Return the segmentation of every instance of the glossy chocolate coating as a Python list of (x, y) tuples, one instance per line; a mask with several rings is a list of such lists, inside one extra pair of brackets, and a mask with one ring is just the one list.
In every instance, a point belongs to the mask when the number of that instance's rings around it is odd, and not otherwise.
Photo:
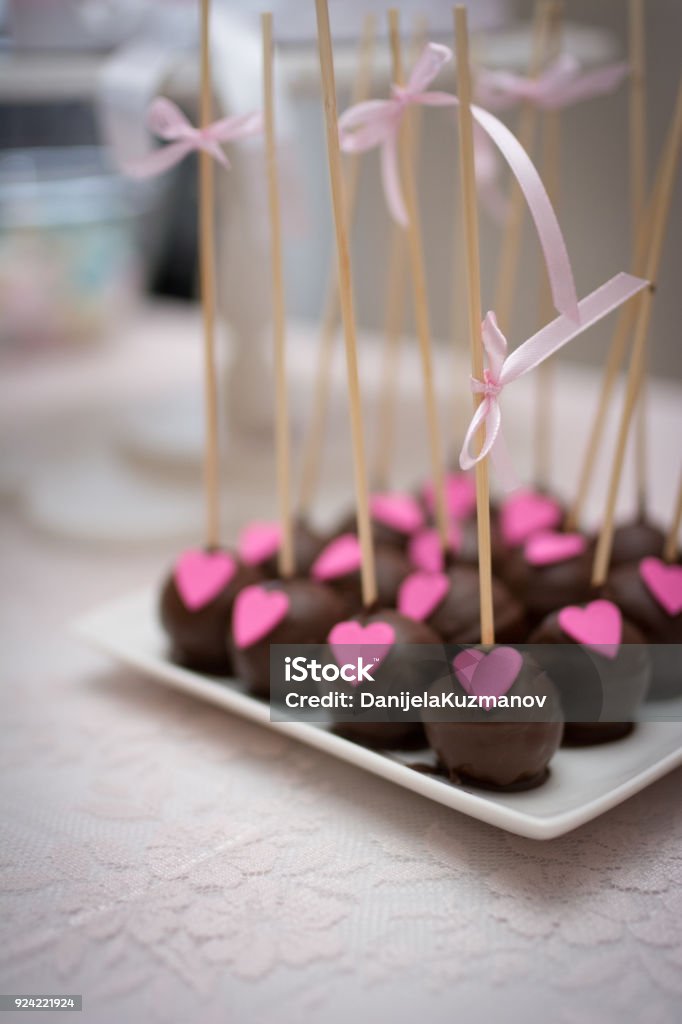
[(620, 525), (614, 530), (610, 565), (614, 567), (633, 562), (637, 562), (643, 558), (651, 556), (656, 557), (662, 557), (665, 541), (665, 533), (654, 524), (641, 517), (632, 522)]
[[(631, 622), (624, 618), (622, 624), (622, 639), (616, 657), (611, 659), (579, 644), (560, 627), (559, 611), (549, 614), (529, 638), (529, 644), (547, 645), (547, 651), (539, 647), (533, 655), (551, 674), (560, 692), (567, 718), (564, 739), (566, 744), (583, 745), (593, 744), (619, 739), (632, 731), (632, 720), (650, 688), (651, 666), (642, 632)], [(551, 646), (560, 644), (564, 647), (557, 659), (552, 657)], [(586, 712), (586, 722), (575, 721), (576, 717), (583, 708)], [(569, 658), (568, 652), (572, 644), (575, 648), (575, 658)]]
[(591, 578), (594, 547), (592, 543), (588, 543), (585, 550), (577, 556), (545, 565), (533, 565), (526, 559), (524, 547), (509, 550), (501, 571), (502, 579), (524, 606), (531, 627), (537, 624), (551, 612), (569, 605), (587, 602), (591, 595)]
[[(446, 572), (449, 582), (449, 591), (427, 620), (428, 625), (432, 628), (448, 643), (474, 644), (480, 641), (479, 569), (466, 565), (455, 565)], [(496, 640), (500, 643), (522, 643), (527, 637), (527, 625), (523, 607), (500, 580), (493, 577), (493, 604)]]
[[(395, 607), (400, 585), (412, 569), (406, 555), (395, 547), (383, 545), (377, 545), (374, 550), (376, 581), (377, 579), (377, 607)], [(345, 600), (350, 615), (360, 611), (363, 606), (361, 573), (359, 569), (345, 575), (324, 581)]]
[(682, 666), (679, 658), (663, 649), (662, 645), (682, 645), (682, 613), (671, 617), (650, 592), (641, 577), (638, 562), (613, 568), (603, 589), (603, 596), (616, 604), (627, 618), (633, 622), (642, 632), (646, 641), (651, 645), (649, 649), (652, 663), (652, 684), (650, 694), (651, 699), (667, 699), (682, 695)]
[(341, 598), (327, 585), (308, 579), (279, 580), (267, 580), (262, 585), (264, 589), (284, 591), (289, 596), (290, 604), (286, 617), (267, 636), (246, 648), (238, 648), (227, 625), (223, 631), (223, 642), (229, 644), (235, 676), (247, 684), (253, 694), (267, 700), (270, 694), (270, 644), (323, 645), (332, 627), (345, 616), (346, 606)]
[(262, 578), (261, 570), (238, 563), (236, 572), (228, 584), (208, 603), (196, 610), (188, 609), (179, 594), (173, 572), (165, 579), (160, 596), (159, 613), (162, 626), (170, 641), (170, 656), (174, 662), (190, 669), (211, 674), (232, 675), (232, 665), (225, 643), (226, 630), (230, 622), (233, 604), (237, 595), (244, 587), (259, 582)]
[[(395, 641), (382, 663), (372, 672), (377, 684), (383, 684), (382, 692), (399, 692), (414, 685), (415, 674), (424, 672), (423, 660), (411, 649), (409, 645), (424, 644), (440, 647), (440, 638), (426, 624), (407, 618), (394, 609), (381, 609), (357, 615), (353, 618), (364, 625), (381, 622), (392, 626), (395, 633)], [(419, 720), (409, 722), (401, 719), (394, 722), (363, 721), (361, 711), (357, 716), (357, 720), (338, 722), (334, 731), (346, 738), (376, 748), (414, 747), (424, 743), (422, 727)], [(328, 660), (333, 657), (330, 652)]]
[[(551, 678), (525, 653), (522, 668), (509, 692), (509, 696), (547, 696), (543, 711), (544, 721), (524, 720), (524, 712), (530, 720), (534, 710), (496, 708), (486, 713), (487, 719), (481, 722), (481, 711), (467, 708), (448, 710), (441, 720), (431, 708), (425, 717), (424, 727), (428, 741), (452, 781), (499, 790), (516, 790), (532, 788), (544, 782), (548, 774), (548, 764), (562, 741), (563, 719), (558, 693)], [(459, 688), (456, 680), (435, 683), (429, 692), (434, 693)]]

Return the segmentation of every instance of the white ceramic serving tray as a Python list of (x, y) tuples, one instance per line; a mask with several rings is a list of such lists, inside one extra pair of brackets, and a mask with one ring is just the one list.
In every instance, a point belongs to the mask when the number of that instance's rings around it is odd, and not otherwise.
[(542, 787), (526, 792), (501, 794), (455, 786), (443, 779), (416, 771), (391, 755), (375, 752), (333, 734), (321, 725), (271, 722), (268, 705), (246, 695), (239, 683), (203, 676), (170, 663), (165, 654), (166, 643), (156, 618), (156, 594), (148, 590), (107, 605), (76, 622), (77, 632), (90, 644), (165, 685), (196, 696), (280, 732), (460, 812), (519, 835), (537, 839), (555, 838), (602, 814), (682, 764), (682, 721), (648, 722), (640, 724), (632, 736), (611, 745), (576, 749), (561, 749), (552, 761), (550, 778)]

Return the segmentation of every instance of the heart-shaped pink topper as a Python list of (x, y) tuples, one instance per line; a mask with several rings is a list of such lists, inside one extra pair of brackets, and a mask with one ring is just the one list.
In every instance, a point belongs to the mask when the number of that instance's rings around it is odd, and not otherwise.
[(582, 554), (587, 549), (587, 542), (585, 537), (578, 533), (561, 533), (550, 531), (540, 531), (527, 540), (524, 551), (525, 560), (531, 565), (542, 566), (554, 564), (572, 559)]
[(555, 499), (532, 491), (518, 491), (507, 499), (503, 504), (500, 513), (500, 527), (504, 543), (511, 547), (519, 546), (538, 530), (554, 530), (559, 526), (562, 514), (561, 508)]
[(282, 533), (280, 524), (275, 521), (252, 521), (240, 533), (238, 544), (238, 553), (243, 563), (251, 566), (259, 565), (278, 552), (280, 546)]
[(270, 634), (284, 619), (289, 611), (290, 603), (289, 595), (280, 590), (269, 590), (256, 583), (245, 588), (238, 594), (234, 604), (232, 620), (232, 633), (237, 647), (241, 649), (248, 648)]
[(328, 641), (336, 661), (340, 665), (355, 661), (366, 652), (366, 647), (371, 646), (371, 656), (376, 659), (375, 664), (379, 664), (384, 660), (395, 640), (395, 630), (390, 624), (382, 622), (375, 622), (364, 626), (353, 620), (347, 620), (336, 624), (329, 633)]
[(668, 565), (654, 557), (647, 557), (640, 562), (639, 571), (642, 579), (648, 590), (670, 617), (678, 616), (682, 610), (682, 566)]
[(423, 621), (427, 619), (444, 598), (448, 591), (449, 583), (447, 576), (439, 572), (428, 572), (418, 571), (405, 578), (400, 586), (398, 596), (398, 609), (403, 615), (418, 621)]
[(395, 492), (375, 494), (370, 497), (370, 511), (372, 519), (391, 528), (400, 533), (411, 534), (425, 525), (423, 512), (416, 498), (409, 494)]
[(184, 551), (177, 559), (174, 570), (174, 578), (179, 595), (185, 606), (191, 611), (195, 611), (210, 603), (230, 582), (234, 576), (237, 568), (236, 561), (230, 553), (223, 551), (208, 552), (196, 549)]
[(311, 568), (311, 575), (319, 582), (346, 576), (360, 569), (361, 563), (361, 551), (357, 535), (349, 533), (341, 535), (329, 543), (321, 552)]
[[(453, 665), (458, 680), (467, 693), (480, 697), (485, 696), (498, 698), (507, 693), (517, 679), (523, 663), (522, 655), (514, 648), (506, 647), (497, 647), (488, 653), (474, 648), (462, 651), (454, 658)], [(488, 710), (493, 710), (490, 705), (481, 705)]]
[[(408, 557), (415, 568), (428, 572), (441, 572), (444, 567), (444, 560), (438, 532), (434, 527), (416, 532), (410, 539), (408, 547)], [(449, 549), (454, 555), (460, 550), (462, 541), (461, 529), (455, 521), (449, 523), (448, 532)]]
[[(469, 473), (449, 473), (446, 478), (446, 503), (449, 515), (456, 520), (465, 520), (472, 516), (476, 507), (476, 495), (475, 478)], [(434, 487), (431, 482), (427, 482), (424, 486), (422, 494), (425, 503), (432, 515), (435, 509), (435, 500)]]
[(584, 607), (570, 606), (561, 609), (558, 615), (558, 621), (562, 631), (577, 642), (593, 649), (605, 657), (613, 660), (617, 655), (622, 635), (622, 615), (618, 607), (610, 601), (597, 600)]

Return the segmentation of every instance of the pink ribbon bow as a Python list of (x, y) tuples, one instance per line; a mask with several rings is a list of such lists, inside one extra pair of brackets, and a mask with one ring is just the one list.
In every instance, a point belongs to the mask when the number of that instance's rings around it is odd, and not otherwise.
[(339, 119), (340, 146), (346, 152), (363, 152), (381, 145), (381, 166), (384, 191), (391, 214), (398, 223), (405, 226), (408, 220), (399, 180), (397, 144), (399, 128), (407, 108), (411, 105), (434, 106), (451, 106), (456, 102), (454, 97), (447, 93), (427, 90), (442, 68), (452, 57), (452, 51), (443, 44), (428, 43), (417, 61), (405, 86), (392, 84), (390, 99), (365, 101), (346, 110)]
[(544, 110), (561, 109), (584, 100), (609, 93), (616, 89), (630, 71), (627, 63), (615, 63), (583, 73), (576, 58), (568, 54), (562, 54), (536, 77), (526, 77), (511, 72), (482, 69), (478, 71), (476, 81), (476, 100), (487, 108), (500, 111), (508, 109), (522, 101), (530, 102)]
[(262, 114), (258, 112), (225, 118), (214, 122), (203, 128), (197, 128), (192, 125), (175, 103), (163, 97), (154, 100), (148, 109), (147, 122), (150, 131), (170, 143), (140, 160), (125, 167), (126, 174), (136, 178), (145, 178), (163, 173), (178, 163), (191, 152), (201, 150), (210, 153), (224, 168), (229, 169), (230, 163), (220, 144), (259, 134), (262, 130)]
[[(505, 486), (514, 486), (514, 475), (502, 442), (500, 398), (505, 387), (531, 371), (592, 325), (649, 285), (649, 281), (621, 272), (578, 303), (579, 323), (575, 322), (563, 315), (552, 321), (507, 356), (507, 341), (498, 326), (493, 312), (488, 313), (482, 325), (482, 339), (488, 362), (483, 380), (471, 378), (471, 391), (484, 396), (474, 414), (463, 442), (459, 462), (462, 470), (469, 470), (490, 454)], [(472, 454), (471, 448), (478, 430), (485, 425), (485, 441), (477, 455)]]
[[(362, 152), (381, 145), (383, 183), (389, 209), (396, 220), (404, 226), (407, 217), (400, 187), (397, 159), (397, 142), (399, 127), (407, 106), (416, 103), (431, 106), (459, 106), (459, 100), (456, 96), (440, 92), (426, 92), (427, 87), (444, 64), (452, 58), (449, 47), (429, 42), (420, 56), (405, 87), (392, 86), (393, 97), (389, 100), (364, 102), (349, 108), (338, 121), (342, 148), (348, 152)], [(489, 112), (473, 105), (470, 111), (477, 125), (491, 140), (506, 160), (524, 195), (536, 228), (546, 264), (554, 304), (557, 311), (577, 321), (578, 303), (571, 267), (562, 233), (546, 191), (538, 173), (528, 155), (511, 131)]]

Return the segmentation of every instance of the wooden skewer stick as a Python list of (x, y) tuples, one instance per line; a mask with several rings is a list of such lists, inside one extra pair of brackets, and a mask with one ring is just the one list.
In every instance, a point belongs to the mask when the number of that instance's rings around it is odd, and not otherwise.
[(608, 490), (604, 516), (595, 554), (592, 581), (594, 586), (602, 586), (608, 573), (613, 537), (614, 515), (631, 420), (641, 382), (643, 363), (653, 304), (653, 293), (659, 270), (666, 225), (669, 213), (682, 140), (682, 80), (679, 85), (674, 117), (664, 152), (664, 169), (661, 175), (659, 192), (652, 222), (646, 275), (652, 283), (652, 288), (648, 289), (639, 297), (633, 346), (626, 387), (626, 392)]
[[(565, 521), (565, 529), (570, 532), (579, 529), (605, 427), (607, 415), (624, 358), (628, 341), (635, 323), (638, 308), (636, 302), (629, 302), (622, 309), (617, 319), (604, 370), (598, 403), (584, 455), (575, 499), (568, 511)], [(660, 170), (648, 204), (646, 215), (640, 220), (633, 269), (634, 274), (641, 274), (645, 272), (646, 251), (655, 202), (660, 186)]]
[(371, 476), (373, 488), (380, 491), (390, 487), (391, 468), (393, 460), (395, 415), (399, 362), (399, 350), (404, 322), (406, 299), (407, 255), (405, 231), (395, 222), (391, 227), (385, 309), (384, 348), (381, 378), (381, 391), (378, 409), (378, 427), (374, 462)]
[[(218, 395), (215, 350), (215, 318), (216, 290), (214, 222), (215, 205), (214, 198), (214, 168), (212, 155), (202, 149), (198, 155), (199, 217), (199, 271), (203, 324), (204, 368), (204, 404), (205, 432), (203, 462), (204, 491), (206, 510), (205, 540), (208, 548), (217, 548), (220, 543), (221, 528), (220, 524)], [(200, 13), (200, 126), (205, 127), (212, 122), (212, 96), (209, 35), (210, 27), (210, 0), (201, 0)]]
[(362, 561), (361, 571), (363, 605), (368, 608), (376, 601), (377, 591), (367, 483), (361, 400), (359, 381), (356, 332), (350, 260), (350, 250), (346, 211), (344, 207), (343, 177), (338, 132), (338, 121), (333, 57), (327, 0), (315, 0), (328, 160), (338, 263), (339, 292), (345, 343), (354, 469), (358, 530)]
[[(303, 448), (298, 506), (301, 514), (308, 514), (314, 500), (319, 479), (326, 434), (326, 424), (329, 407), (336, 334), (339, 326), (339, 295), (336, 262), (334, 258), (330, 268), (325, 295), (325, 302), (322, 320), (312, 408)], [(364, 19), (359, 49), (358, 63), (353, 85), (351, 101), (352, 105), (365, 101), (370, 95), (376, 30), (375, 15), (369, 14)], [(346, 208), (350, 228), (354, 220), (357, 201), (361, 153), (346, 154), (344, 163)]]
[[(435, 518), (442, 550), (447, 551), (449, 529), (445, 477), (445, 465), (438, 410), (435, 395), (431, 348), (431, 339), (421, 226), (418, 204), (414, 161), (411, 157), (410, 132), (410, 116), (412, 112), (408, 110), (400, 143), (400, 162), (408, 223), (406, 230), (413, 288), (414, 314), (422, 367), (423, 386), (435, 504)], [(388, 13), (394, 84), (404, 84), (398, 10), (392, 7)]]
[[(629, 100), (630, 190), (630, 207), (633, 238), (633, 249), (636, 244), (635, 237), (646, 205), (647, 181), (646, 76), (644, 0), (629, 0), (630, 95)], [(646, 367), (643, 365), (643, 376), (637, 407), (635, 443), (635, 470), (638, 513), (643, 519), (646, 515), (647, 505), (647, 424)]]
[[(504, 332), (509, 333), (517, 288), (518, 270), (525, 210), (525, 201), (520, 188), (514, 178), (511, 185), (510, 205), (502, 241), (494, 307), (499, 325)], [(550, 5), (546, 0), (537, 0), (534, 13), (531, 57), (528, 70), (531, 77), (535, 77), (540, 73), (545, 58)], [(537, 108), (531, 102), (523, 102), (519, 116), (518, 139), (527, 153), (533, 150), (538, 118)]]
[[(457, 88), (459, 100), (460, 167), (467, 259), (468, 304), (472, 376), (482, 381), (484, 368), (480, 287), (480, 263), (477, 204), (473, 139), (473, 125), (470, 107), (472, 100), (466, 7), (458, 6), (454, 10), (455, 26)], [(486, 645), (494, 645), (494, 635), (488, 461), (487, 457), (476, 464), (476, 481), (481, 631), (481, 642)], [(485, 441), (485, 427), (478, 434), (479, 451)], [(474, 395), (473, 404), (475, 410), (482, 399), (482, 395)]]
[(673, 519), (666, 541), (664, 551), (664, 557), (667, 562), (672, 563), (677, 561), (679, 554), (679, 547), (680, 531), (682, 528), (682, 475), (679, 484)]
[[(535, 467), (534, 475), (536, 485), (541, 491), (549, 486), (552, 458), (553, 422), (553, 396), (556, 365), (555, 360), (546, 360), (537, 368), (535, 409), (534, 454)], [(542, 155), (543, 181), (551, 200), (556, 210), (560, 195), (561, 132), (560, 111), (554, 110), (545, 112), (542, 117), (543, 138), (542, 143)], [(547, 60), (551, 61), (560, 55), (562, 44), (562, 30), (563, 4), (555, 1), (548, 10), (547, 47)], [(543, 272), (540, 296), (540, 324), (544, 325), (553, 319), (554, 308), (548, 276)]]
[[(386, 288), (384, 328), (384, 347), (381, 377), (381, 391), (378, 408), (378, 425), (373, 466), (370, 476), (374, 489), (386, 490), (390, 485), (395, 435), (395, 410), (397, 395), (400, 350), (406, 305), (407, 245), (405, 233), (401, 226), (392, 222), (389, 245), (389, 264)], [(421, 108), (417, 107), (412, 113), (411, 131), (408, 137), (410, 150), (409, 159), (416, 160), (419, 152), (421, 120)], [(410, 50), (412, 61), (416, 61), (426, 41), (426, 21), (421, 15), (417, 20)]]
[(280, 202), (277, 160), (273, 76), (272, 13), (263, 13), (261, 17), (263, 73), (264, 117), (268, 202), (271, 237), (271, 276), (275, 385), (275, 432), (278, 500), (282, 539), (278, 554), (278, 568), (282, 577), (289, 578), (295, 574), (295, 564), (291, 502), (291, 462), (286, 365), (286, 322), (282, 254)]

